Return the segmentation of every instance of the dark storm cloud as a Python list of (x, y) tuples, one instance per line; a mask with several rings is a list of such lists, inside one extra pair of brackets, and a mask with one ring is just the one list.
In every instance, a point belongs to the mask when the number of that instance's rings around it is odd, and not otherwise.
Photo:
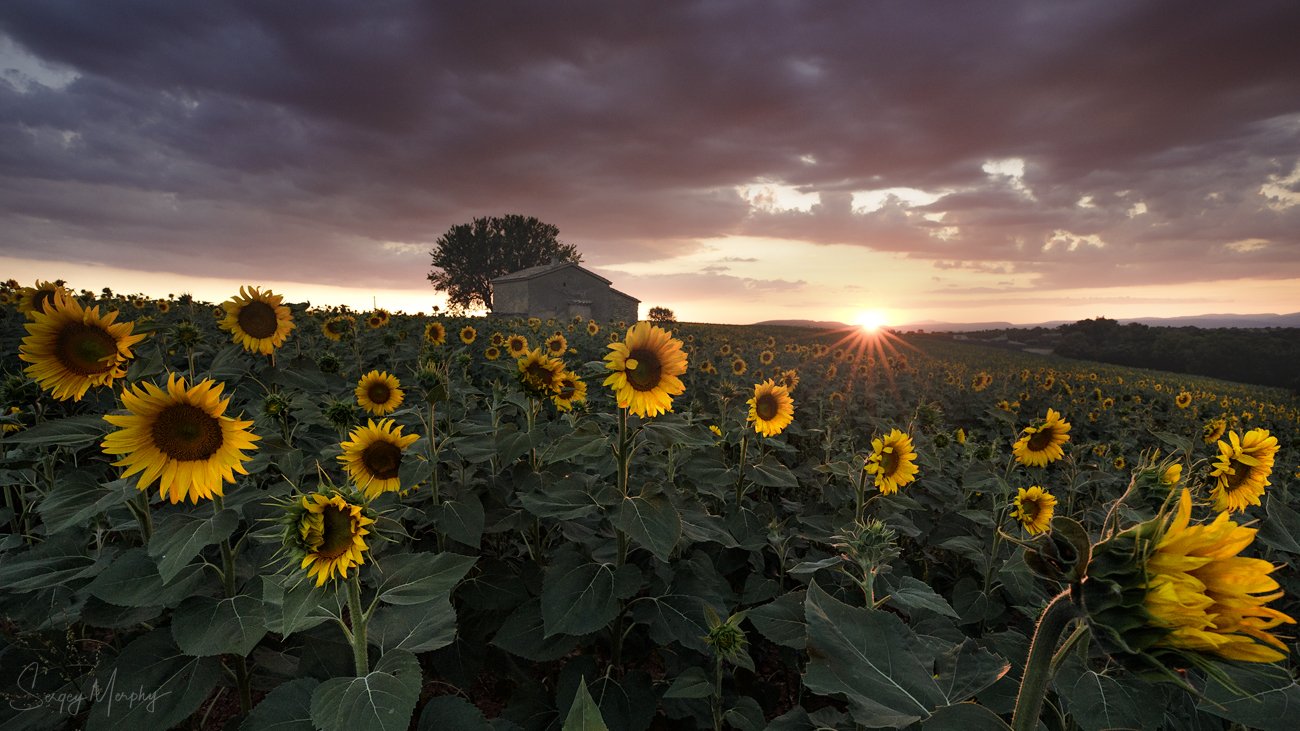
[[(1168, 2), (880, 4), (699, 2), (572, 6), (406, 3), (10, 0), (0, 6), (0, 30), (30, 55), (77, 76), (66, 85), (6, 72), (0, 84), (0, 253), (179, 271), (363, 285), (417, 284), (427, 266), (426, 249), (443, 230), (476, 215), (521, 211), (555, 223), (593, 265), (655, 260), (693, 251), (699, 238), (741, 233), (860, 245), (990, 271), (1035, 275), (1040, 286), (1131, 284), (1254, 276), (1299, 277), (1300, 43), (1300, 6), (1290, 0), (1241, 4)], [(751, 209), (736, 187), (766, 180), (820, 196), (811, 210)], [(947, 195), (923, 207), (893, 198), (874, 211), (855, 210), (853, 192), (904, 186)], [(1023, 177), (1011, 175), (985, 172), (986, 162), (1023, 159)]]

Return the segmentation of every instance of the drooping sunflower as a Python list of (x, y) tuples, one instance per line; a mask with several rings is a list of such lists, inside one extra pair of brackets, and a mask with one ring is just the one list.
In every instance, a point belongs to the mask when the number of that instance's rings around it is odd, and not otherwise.
[(132, 334), (134, 323), (115, 321), (119, 313), (115, 309), (102, 316), (98, 307), (85, 308), (76, 300), (67, 296), (58, 296), (43, 310), (33, 315), (33, 321), (25, 325), (28, 334), (19, 347), (19, 359), (31, 364), (23, 371), (57, 400), (80, 400), (92, 386), (109, 386), (115, 379), (125, 377), (127, 361), (134, 357), (131, 348), (145, 338), (146, 334)]
[(466, 345), (471, 345), (477, 340), (477, 331), (473, 326), (467, 325), (459, 331), (459, 337), (462, 343)]
[(188, 388), (184, 379), (172, 373), (165, 389), (150, 383), (138, 384), (124, 390), (122, 396), (123, 407), (130, 413), (104, 415), (105, 421), (120, 428), (104, 437), (102, 447), (105, 454), (122, 456), (113, 465), (125, 468), (123, 479), (139, 474), (137, 488), (144, 492), (157, 480), (160, 494), (174, 504), (187, 498), (193, 503), (223, 494), (223, 483), (235, 481), (234, 473), (247, 474), (243, 464), (252, 458), (243, 451), (256, 449), (254, 442), (260, 439), (251, 429), (252, 420), (238, 420), (225, 416), (230, 400), (220, 398), (224, 385), (208, 378)]
[(1049, 528), (1057, 500), (1051, 493), (1038, 486), (1033, 486), (1029, 488), (1018, 488), (1018, 493), (1013, 502), (1011, 517), (1019, 521), (1025, 531), (1032, 535), (1043, 533)]
[(919, 469), (916, 463), (916, 455), (912, 439), (909, 435), (894, 428), (889, 434), (872, 440), (873, 451), (869, 456), (864, 467), (867, 473), (874, 476), (874, 485), (885, 495), (893, 494), (916, 479)]
[(1175, 400), (1176, 406), (1181, 409), (1186, 409), (1192, 404), (1192, 393), (1185, 391), (1178, 394)]
[(1211, 476), (1215, 478), (1215, 483), (1210, 492), (1217, 511), (1242, 512), (1250, 505), (1259, 505), (1269, 481), (1279, 446), (1277, 438), (1264, 429), (1254, 429), (1241, 436), (1235, 431), (1229, 433), (1229, 442), (1218, 441), (1219, 453), (1212, 466)]
[(685, 393), (685, 387), (679, 377), (687, 371), (687, 357), (682, 348), (682, 342), (672, 337), (672, 332), (646, 322), (639, 322), (627, 330), (625, 340), (609, 344), (610, 352), (605, 355), (606, 368), (612, 372), (602, 384), (612, 388), (619, 408), (628, 408), (631, 413), (642, 417), (659, 415), (672, 409), (672, 396)]
[(355, 326), (355, 317), (348, 315), (336, 315), (325, 320), (322, 326), (322, 332), (329, 339), (333, 341), (338, 342), (342, 340), (344, 336), (352, 334)]
[(749, 406), (748, 421), (753, 423), (755, 431), (761, 435), (770, 437), (778, 435), (793, 421), (794, 407), (793, 400), (785, 386), (775, 384), (773, 380), (769, 379), (761, 383), (755, 385), (753, 395), (747, 402)]
[(522, 356), (529, 351), (529, 344), (528, 340), (525, 336), (517, 334), (511, 334), (506, 340), (505, 346), (507, 351), (511, 357), (518, 358)]
[(365, 565), (364, 553), (370, 550), (364, 539), (375, 520), (367, 515), (364, 505), (353, 502), (337, 491), (305, 495), (293, 504), (285, 522), (284, 545), (295, 558), (301, 556), (299, 569), (307, 569), (309, 579), (314, 576), (318, 587), (335, 578), (346, 579), (350, 569)]
[(485, 358), (490, 361), (496, 361), (500, 356), (500, 349), (496, 346), (489, 346), (484, 352)]
[(1063, 419), (1059, 413), (1049, 407), (1045, 419), (1024, 429), (1021, 436), (1012, 448), (1017, 461), (1023, 465), (1042, 467), (1064, 457), (1063, 445), (1070, 440), (1069, 433), (1071, 425)]
[(445, 343), (446, 335), (446, 330), (444, 325), (439, 321), (432, 321), (427, 323), (424, 332), (424, 339), (426, 343), (436, 346), (440, 346)]
[(282, 345), (295, 326), (290, 308), (283, 304), (283, 297), (268, 290), (264, 292), (255, 287), (241, 287), (239, 295), (232, 298), (221, 304), (225, 314), (218, 326), (232, 334), (232, 341), (243, 346), (247, 351), (269, 356)]
[(551, 397), (552, 402), (558, 411), (565, 412), (572, 411), (574, 404), (586, 402), (587, 385), (575, 372), (566, 370), (559, 375), (558, 389)]
[(564, 354), (568, 348), (567, 338), (558, 332), (546, 339), (544, 343), (547, 354), (553, 356), (559, 356)]
[(338, 458), (345, 468), (353, 482), (363, 491), (368, 501), (387, 491), (396, 491), (400, 489), (399, 473), (404, 450), (420, 438), (418, 434), (403, 435), (403, 426), (395, 426), (394, 419), (381, 419), (378, 423), (369, 419), (367, 425), (355, 427), (349, 434), (350, 441), (342, 443), (343, 453)]
[(23, 413), (21, 408), (17, 406), (11, 406), (5, 415), (13, 421), (5, 422), (0, 430), (4, 433), (13, 433), (22, 430), (26, 426), (22, 423), (21, 418)]
[(358, 404), (371, 415), (382, 416), (395, 410), (403, 403), (404, 395), (398, 378), (386, 372), (372, 370), (360, 379), (354, 391)]
[(563, 362), (558, 359), (551, 358), (539, 348), (532, 350), (517, 360), (518, 376), (523, 387), (535, 398), (548, 398), (558, 391), (560, 378), (564, 368)]
[(1219, 418), (1207, 422), (1203, 427), (1203, 441), (1207, 444), (1212, 444), (1221, 439), (1226, 430), (1227, 426), (1226, 420)]
[(25, 287), (19, 292), (18, 306), (28, 319), (33, 319), (36, 313), (45, 312), (47, 306), (53, 304), (57, 298), (62, 296), (71, 299), (71, 295), (66, 289), (55, 282), (42, 281), (38, 280), (34, 287)]

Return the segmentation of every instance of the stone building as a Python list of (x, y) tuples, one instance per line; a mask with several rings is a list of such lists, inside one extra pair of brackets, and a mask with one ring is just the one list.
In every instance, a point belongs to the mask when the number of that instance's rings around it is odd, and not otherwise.
[(530, 316), (570, 320), (576, 317), (604, 322), (624, 322), (630, 324), (637, 321), (639, 300), (612, 287), (610, 281), (572, 262), (554, 262), (517, 271), (491, 280), (493, 301), (492, 314), (499, 316)]

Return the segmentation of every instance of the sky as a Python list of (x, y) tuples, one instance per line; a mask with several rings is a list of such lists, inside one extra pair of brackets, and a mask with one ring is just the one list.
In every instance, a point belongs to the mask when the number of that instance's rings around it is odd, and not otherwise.
[(21, 280), (64, 278), (72, 287), (223, 300), (244, 284), (270, 286), (293, 301), (427, 311), (441, 300), (428, 283), (429, 251), (442, 233), (477, 216), (523, 213), (556, 225), (592, 269), (649, 306), (669, 306), (681, 320), (733, 323), (795, 318), (854, 322), (873, 310), (890, 324), (998, 321), (1028, 323), (1085, 318), (1300, 312), (1300, 2), (1270, 1), (743, 2), (428, 3), (419, 0), (343, 1), (7, 0), (0, 4), (0, 275)]

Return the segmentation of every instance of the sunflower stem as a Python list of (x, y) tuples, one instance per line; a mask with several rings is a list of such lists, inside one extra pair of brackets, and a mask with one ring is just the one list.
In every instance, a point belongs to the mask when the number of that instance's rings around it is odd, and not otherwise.
[(863, 525), (866, 500), (866, 479), (867, 473), (864, 465), (863, 469), (859, 471), (858, 481), (856, 487), (856, 498), (855, 521), (858, 525)]
[(1040, 617), (1030, 648), (1027, 662), (1013, 715), (1012, 726), (1013, 731), (1034, 731), (1038, 726), (1047, 689), (1052, 676), (1051, 662), (1060, 636), (1077, 615), (1077, 609), (1073, 602), (1070, 590), (1066, 589), (1056, 596), (1047, 606)]
[(137, 519), (143, 540), (145, 544), (149, 543), (152, 537), (153, 531), (153, 525), (148, 494), (147, 490), (140, 490), (133, 498), (134, 507), (132, 511)]
[[(252, 706), (250, 674), (246, 658), (241, 655), (234, 655), (235, 673), (241, 712), (245, 716), (251, 712)], [(226, 596), (232, 598), (237, 595), (235, 557), (229, 538), (224, 538), (220, 544), (222, 563), (221, 577)], [(214, 515), (223, 511), (223, 502), (220, 495), (213, 495)], [(148, 520), (148, 505), (146, 500), (144, 514)], [(147, 494), (141, 491), (140, 495)]]
[(348, 596), (349, 616), (352, 628), (351, 637), (355, 670), (357, 677), (366, 676), (369, 672), (367, 641), (367, 618), (362, 608), (359, 568), (354, 568), (348, 579)]
[(742, 434), (740, 443), (740, 447), (738, 476), (735, 490), (737, 509), (740, 508), (745, 492), (744, 481), (744, 477), (747, 459), (748, 443), (748, 433), (747, 431)]
[[(618, 466), (617, 487), (624, 500), (628, 499), (631, 453), (630, 445), (631, 439), (628, 433), (628, 408), (619, 409), (617, 451), (616, 457)], [(619, 599), (619, 611), (614, 624), (612, 638), (611, 667), (620, 667), (624, 632), (623, 630), (625, 606), (624, 600)], [(617, 539), (616, 566), (620, 568), (626, 563), (629, 547), (628, 535), (616, 525), (614, 527)]]

